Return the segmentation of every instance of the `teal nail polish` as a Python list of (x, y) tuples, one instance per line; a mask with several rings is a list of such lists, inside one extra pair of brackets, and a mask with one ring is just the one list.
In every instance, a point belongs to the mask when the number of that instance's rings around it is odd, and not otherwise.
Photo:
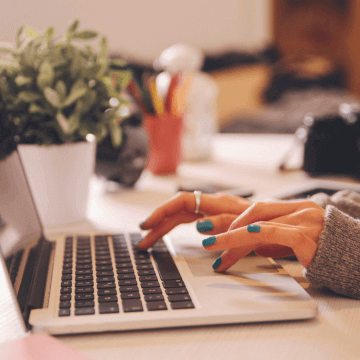
[(247, 227), (248, 232), (260, 232), (261, 227), (259, 225), (253, 224), (249, 224)]
[(221, 263), (221, 257), (222, 256), (218, 257), (215, 261), (212, 266), (215, 271), (220, 265)]
[(209, 246), (215, 243), (216, 242), (216, 238), (217, 237), (213, 236), (211, 237), (210, 237), (206, 239), (203, 240), (202, 243), (204, 247)]
[(145, 225), (146, 221), (146, 220), (142, 222), (139, 224), (139, 226), (142, 230), (143, 229)]
[(212, 231), (213, 229), (213, 225), (211, 221), (209, 220), (206, 220), (202, 221), (198, 221), (196, 227), (197, 225), (197, 230), (200, 232), (205, 232)]

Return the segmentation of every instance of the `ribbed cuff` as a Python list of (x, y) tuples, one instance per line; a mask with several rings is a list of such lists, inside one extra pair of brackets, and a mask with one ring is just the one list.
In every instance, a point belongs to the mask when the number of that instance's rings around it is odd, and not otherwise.
[(314, 259), (308, 268), (304, 270), (304, 275), (314, 284), (326, 287), (339, 294), (360, 299), (360, 221), (352, 218), (331, 205), (327, 205), (326, 210), (324, 227), (319, 239), (318, 248)]

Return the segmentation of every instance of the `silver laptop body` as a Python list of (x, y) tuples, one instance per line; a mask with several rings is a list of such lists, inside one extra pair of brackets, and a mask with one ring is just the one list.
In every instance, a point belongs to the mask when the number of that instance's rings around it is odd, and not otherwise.
[(0, 297), (2, 306), (8, 306), (8, 313), (0, 317), (0, 326), (6, 335), (6, 328), (12, 323), (12, 329), (16, 328), (54, 334), (64, 334), (188, 326), (307, 319), (316, 316), (317, 305), (299, 284), (271, 259), (254, 256), (249, 256), (241, 260), (224, 275), (213, 272), (211, 265), (220, 254), (206, 251), (201, 245), (201, 235), (196, 233), (192, 226), (185, 225), (174, 231), (173, 242), (167, 236), (148, 252), (138, 252), (135, 245), (141, 238), (140, 232), (93, 233), (69, 234), (50, 239), (45, 238), (18, 153), (16, 151), (0, 162), (0, 215), (2, 222), (0, 229), (0, 280), (5, 290)]

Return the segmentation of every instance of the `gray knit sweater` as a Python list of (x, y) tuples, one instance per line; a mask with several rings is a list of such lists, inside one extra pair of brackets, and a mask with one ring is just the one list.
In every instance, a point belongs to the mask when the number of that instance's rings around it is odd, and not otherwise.
[(332, 195), (331, 197), (323, 193), (317, 194), (311, 197), (314, 202), (326, 209), (324, 226), (319, 239), (317, 252), (312, 262), (308, 268), (304, 270), (304, 275), (314, 284), (326, 287), (339, 294), (354, 298), (360, 299), (360, 194), (345, 190)]

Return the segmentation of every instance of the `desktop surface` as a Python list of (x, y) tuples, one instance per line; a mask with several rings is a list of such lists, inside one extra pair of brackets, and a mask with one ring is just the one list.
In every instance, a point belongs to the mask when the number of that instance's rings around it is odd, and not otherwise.
[[(276, 260), (314, 299), (318, 305), (318, 315), (310, 320), (248, 324), (197, 327), (67, 336), (58, 336), (60, 340), (93, 359), (118, 359), (122, 358), (145, 359), (237, 359), (241, 358), (252, 359), (283, 360), (324, 359), (328, 360), (343, 359), (358, 359), (360, 352), (358, 337), (360, 330), (360, 301), (345, 298), (324, 289), (313, 286), (302, 275), (303, 268), (297, 260), (280, 259)], [(301, 171), (282, 173), (278, 170), (279, 163), (292, 142), (292, 137), (287, 135), (222, 135), (215, 136), (213, 160), (205, 162), (190, 162), (181, 164), (177, 174), (170, 176), (155, 176), (145, 171), (133, 189), (125, 190), (112, 186), (97, 178), (92, 180), (89, 207), (89, 221), (45, 230), (49, 234), (61, 231), (75, 231), (92, 229), (112, 231), (138, 229), (138, 224), (148, 216), (151, 211), (175, 194), (179, 184), (189, 181), (219, 182), (227, 185), (250, 188), (255, 192), (256, 198), (270, 197), (288, 187), (303, 183), (309, 180), (307, 174)], [(194, 224), (180, 226), (169, 233), (174, 242), (186, 231), (197, 235)]]

